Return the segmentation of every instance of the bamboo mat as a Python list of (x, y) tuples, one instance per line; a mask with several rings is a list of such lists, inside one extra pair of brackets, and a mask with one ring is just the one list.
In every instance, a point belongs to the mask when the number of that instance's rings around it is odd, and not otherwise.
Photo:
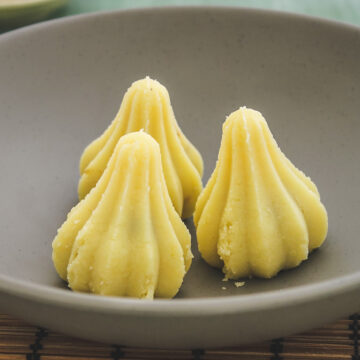
[(0, 360), (111, 360), (130, 359), (134, 360), (159, 359), (180, 360), (184, 359), (201, 360), (266, 360), (341, 360), (345, 359), (360, 360), (359, 351), (359, 324), (360, 316), (356, 314), (327, 326), (301, 334), (258, 344), (215, 350), (167, 350), (141, 349), (107, 345), (73, 338), (30, 325), (6, 315), (0, 315)]

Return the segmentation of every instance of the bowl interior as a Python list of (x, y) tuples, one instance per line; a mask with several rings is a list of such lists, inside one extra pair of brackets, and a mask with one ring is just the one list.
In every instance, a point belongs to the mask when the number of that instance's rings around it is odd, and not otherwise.
[[(359, 147), (360, 50), (359, 31), (339, 25), (258, 11), (247, 11), (183, 9), (163, 9), (156, 11), (129, 11), (54, 23), (46, 28), (34, 27), (0, 36), (0, 163), (1, 167), (0, 186), (1, 199), (0, 214), (0, 274), (68, 291), (65, 284), (58, 279), (51, 262), (51, 242), (71, 207), (76, 204), (79, 158), (84, 147), (102, 132), (112, 120), (126, 90), (132, 82), (147, 75), (157, 79), (168, 88), (177, 120), (184, 132), (202, 153), (205, 163), (204, 184), (214, 168), (221, 136), (221, 127), (226, 115), (242, 105), (261, 111), (284, 153), (317, 184), (329, 215), (329, 234), (326, 243), (299, 268), (284, 272), (272, 280), (249, 279), (244, 287), (236, 288), (232, 282), (223, 283), (221, 271), (210, 268), (197, 256), (177, 298), (187, 298), (257, 293), (314, 283), (359, 271), (360, 244), (357, 229), (360, 207), (360, 163), (358, 159)], [(187, 225), (192, 229), (194, 249), (196, 240), (192, 223), (188, 220)]]

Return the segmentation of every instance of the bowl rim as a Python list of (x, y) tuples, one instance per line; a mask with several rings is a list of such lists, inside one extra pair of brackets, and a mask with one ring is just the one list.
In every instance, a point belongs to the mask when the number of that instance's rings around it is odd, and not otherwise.
[[(203, 298), (169, 299), (156, 299), (149, 301), (131, 298), (110, 297), (91, 294), (78, 293), (19, 279), (6, 275), (0, 274), (0, 292), (16, 297), (43, 304), (75, 309), (80, 311), (95, 310), (105, 314), (113, 314), (153, 316), (189, 316), (193, 317), (251, 312), (262, 310), (269, 310), (291, 305), (303, 304), (357, 290), (360, 286), (360, 270), (352, 273), (331, 279), (284, 289), (267, 291), (261, 293)], [(49, 27), (59, 27), (81, 21), (112, 16), (125, 16), (129, 14), (154, 13), (204, 12), (227, 13), (246, 13), (252, 16), (267, 16), (309, 23), (336, 28), (340, 31), (355, 32), (360, 36), (360, 27), (350, 24), (318, 17), (281, 11), (245, 7), (223, 6), (167, 6), (165, 7), (146, 7), (125, 9), (113, 11), (103, 11), (70, 16), (31, 25), (0, 35), (0, 46), (10, 40), (20, 37), (24, 34), (29, 34), (44, 31)]]
[(235, 313), (246, 313), (283, 308), (290, 305), (292, 306), (309, 303), (356, 290), (360, 287), (360, 271), (333, 279), (296, 287), (253, 294), (238, 295), (202, 298), (170, 299), (154, 299), (153, 301), (131, 298), (111, 297), (85, 293), (79, 293), (26, 281), (12, 278), (0, 274), (0, 292), (31, 301), (39, 303), (84, 311), (90, 310), (106, 314), (112, 314), (152, 316), (185, 316), (198, 317), (214, 315), (223, 315)]

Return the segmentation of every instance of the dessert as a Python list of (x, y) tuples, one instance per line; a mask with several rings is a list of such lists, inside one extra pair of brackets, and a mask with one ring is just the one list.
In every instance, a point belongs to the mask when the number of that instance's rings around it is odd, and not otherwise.
[(66, 220), (59, 230), (53, 242), (53, 262), (60, 277), (68, 282), (70, 288), (77, 291), (116, 296), (125, 296), (151, 299), (155, 296), (169, 298), (175, 296), (192, 261), (191, 244), (191, 236), (173, 206), (167, 190), (163, 173), (159, 145), (151, 136), (143, 132), (136, 132), (123, 136), (117, 143), (110, 160), (95, 186), (69, 213)]
[(229, 115), (223, 126), (223, 132), (218, 159), (215, 170), (197, 201), (194, 219), (197, 230), (198, 246), (202, 256), (210, 265), (222, 268), (227, 278), (234, 279), (253, 276), (271, 278), (281, 270), (295, 267), (308, 257), (309, 252), (321, 246), (326, 237), (328, 226), (327, 212), (321, 201), (316, 185), (290, 162), (280, 150), (271, 133), (265, 120), (259, 112), (243, 107)]
[(122, 136), (131, 132), (138, 131), (142, 129), (153, 137), (160, 144), (164, 174), (170, 197), (177, 212), (184, 218), (191, 216), (194, 210), (197, 198), (202, 189), (201, 179), (203, 170), (203, 162), (200, 154), (184, 135), (177, 124), (171, 105), (169, 95), (165, 87), (158, 82), (147, 77), (147, 78), (134, 82), (125, 95), (119, 111), (111, 124), (102, 135), (87, 146), (82, 155), (80, 162), (80, 171), (81, 177), (78, 188), (79, 199), (83, 198), (96, 184), (107, 164), (117, 143)]

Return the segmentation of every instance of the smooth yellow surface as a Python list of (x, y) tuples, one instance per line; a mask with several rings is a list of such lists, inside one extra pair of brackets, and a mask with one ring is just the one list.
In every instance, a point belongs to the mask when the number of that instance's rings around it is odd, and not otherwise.
[(165, 87), (158, 82), (147, 77), (132, 84), (125, 95), (119, 111), (114, 120), (102, 135), (91, 143), (83, 152), (80, 162), (80, 171), (81, 177), (78, 189), (80, 200), (93, 188), (103, 172), (120, 137), (127, 133), (138, 131), (142, 129), (153, 137), (160, 144), (164, 174), (170, 197), (177, 212), (184, 218), (190, 217), (194, 210), (197, 198), (202, 189), (201, 179), (203, 171), (203, 162), (200, 154), (184, 135), (177, 124), (171, 105), (169, 95)]
[(229, 116), (223, 126), (223, 134), (216, 168), (197, 202), (194, 218), (197, 229), (198, 246), (202, 256), (210, 265), (223, 268), (226, 277), (233, 279), (254, 276), (268, 278), (273, 277), (281, 270), (295, 267), (308, 257), (309, 252), (320, 246), (326, 238), (328, 226), (327, 212), (322, 204), (315, 184), (291, 163), (280, 150), (271, 133), (265, 120), (259, 112), (250, 109), (240, 108)]
[(162, 168), (160, 150), (159, 146), (152, 137), (143, 132), (137, 132), (123, 136), (114, 149), (113, 154), (97, 184), (80, 203), (71, 210), (53, 242), (53, 261), (56, 269), (61, 278), (68, 281), (70, 287), (74, 290), (105, 295), (134, 297), (151, 299), (155, 296), (160, 297), (171, 298), (178, 292), (192, 259), (190, 234), (172, 205), (166, 186)]

